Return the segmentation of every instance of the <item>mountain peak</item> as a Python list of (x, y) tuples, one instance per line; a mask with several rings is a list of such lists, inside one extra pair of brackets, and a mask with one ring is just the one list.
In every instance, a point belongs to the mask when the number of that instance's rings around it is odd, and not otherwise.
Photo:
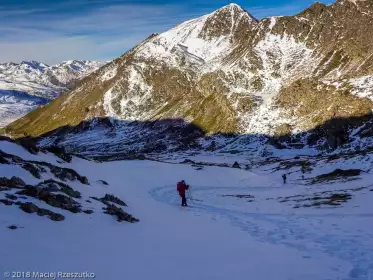
[(246, 28), (249, 28), (251, 24), (255, 24), (259, 21), (256, 19), (244, 9), (237, 4), (231, 3), (217, 10), (209, 15), (205, 23), (202, 31), (201, 36), (206, 39), (210, 39), (214, 37), (218, 37), (222, 36), (233, 35), (238, 30), (242, 30)]
[(227, 5), (222, 7), (223, 8), (221, 8), (218, 10), (225, 9), (235, 9), (245, 11), (242, 7), (235, 3), (231, 3)]
[(252, 20), (257, 21), (250, 13), (239, 5), (235, 3), (231, 3), (218, 9), (210, 15), (222, 14), (239, 15), (251, 18)]

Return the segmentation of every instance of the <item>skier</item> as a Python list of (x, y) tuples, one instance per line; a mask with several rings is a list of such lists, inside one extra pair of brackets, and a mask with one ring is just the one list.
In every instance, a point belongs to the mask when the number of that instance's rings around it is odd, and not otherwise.
[(287, 178), (286, 174), (283, 174), (282, 176), (284, 184), (286, 184), (286, 180)]
[(177, 183), (177, 191), (178, 191), (181, 198), (182, 198), (182, 202), (181, 206), (185, 207), (189, 205), (187, 205), (186, 194), (186, 190), (190, 189), (189, 188), (189, 185), (186, 184), (184, 180), (181, 180), (183, 181)]

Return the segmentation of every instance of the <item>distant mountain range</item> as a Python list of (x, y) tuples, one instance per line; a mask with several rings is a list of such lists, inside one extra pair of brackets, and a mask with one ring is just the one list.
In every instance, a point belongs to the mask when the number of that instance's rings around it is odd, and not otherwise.
[[(362, 138), (368, 143), (373, 135), (373, 130), (371, 125), (373, 104), (373, 1), (362, 1), (338, 0), (330, 5), (317, 3), (295, 16), (265, 18), (259, 21), (238, 5), (231, 4), (205, 16), (185, 22), (166, 32), (152, 35), (134, 48), (87, 77), (68, 93), (6, 127), (5, 134), (15, 137), (44, 135), (43, 145), (61, 144), (71, 150), (91, 153), (148, 152), (184, 149), (226, 149), (233, 140), (220, 135), (236, 134), (236, 145), (230, 144), (230, 150), (247, 150), (247, 145), (251, 144), (255, 152), (268, 145), (265, 139), (271, 138), (270, 144), (278, 148), (336, 148), (355, 141), (360, 148)], [(186, 126), (191, 123), (200, 133), (194, 134), (192, 146), (184, 142), (187, 133), (180, 132), (183, 137), (166, 137), (175, 132), (174, 126)], [(258, 145), (252, 144), (259, 139)]]
[(59, 96), (61, 92), (71, 89), (77, 81), (96, 70), (106, 63), (91, 61), (83, 61), (74, 60), (63, 62), (53, 66), (48, 65), (40, 62), (32, 61), (24, 61), (20, 63), (6, 63), (0, 64), (0, 127), (4, 126), (13, 121), (21, 117), (38, 106), (46, 104), (51, 100)]

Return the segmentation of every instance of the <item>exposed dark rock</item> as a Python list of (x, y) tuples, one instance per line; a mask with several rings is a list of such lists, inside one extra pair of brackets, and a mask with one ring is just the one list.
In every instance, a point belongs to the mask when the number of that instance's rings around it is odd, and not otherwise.
[(7, 227), (10, 228), (8, 229), (14, 230), (18, 228), (17, 226), (13, 225)]
[(146, 156), (143, 154), (138, 154), (136, 159), (139, 160), (146, 160)]
[(64, 183), (56, 181), (52, 179), (49, 179), (38, 184), (37, 187), (42, 188), (46, 190), (51, 192), (60, 191), (72, 197), (77, 198), (81, 198), (81, 193), (78, 191), (76, 191), (68, 185)]
[(81, 177), (77, 179), (83, 184), (89, 185), (89, 182), (87, 177), (83, 176), (81, 176)]
[(93, 203), (89, 200), (86, 200), (86, 202), (91, 203)]
[(27, 202), (25, 203), (24, 203), (20, 205), (20, 209), (27, 213), (34, 213), (38, 211), (39, 209), (39, 207), (32, 203), (28, 202)]
[(19, 206), (24, 212), (29, 213), (37, 213), (38, 216), (49, 216), (50, 219), (54, 221), (61, 221), (65, 219), (66, 218), (62, 215), (49, 210), (48, 209), (40, 208), (36, 205), (32, 203), (28, 202), (24, 203), (18, 203)]
[(108, 203), (106, 208), (105, 209), (104, 213), (109, 215), (116, 216), (118, 222), (125, 221), (132, 223), (140, 221), (131, 215), (125, 212), (124, 212), (122, 208), (118, 207), (113, 204)]
[(25, 162), (25, 163), (22, 164), (22, 168), (23, 168), (31, 173), (35, 178), (40, 179), (41, 179), (41, 174), (42, 172), (46, 172), (46, 170), (42, 168), (38, 167), (37, 167), (33, 164)]
[(250, 195), (222, 195), (222, 197), (229, 197), (244, 198), (254, 198), (254, 196)]
[(273, 146), (277, 149), (281, 150), (286, 148), (286, 146), (285, 146), (278, 141), (278, 140), (273, 138), (269, 138), (268, 141), (269, 144)]
[(44, 216), (48, 215), (49, 216), (53, 214), (53, 212), (47, 209), (41, 208), (39, 208), (37, 212), (38, 215), (40, 216)]
[(240, 169), (240, 166), (238, 162), (233, 162), (235, 163), (231, 166), (234, 168), (236, 168)]
[(89, 184), (87, 177), (79, 175), (75, 170), (68, 168), (64, 168), (56, 166), (46, 162), (42, 162), (32, 161), (31, 163), (41, 166), (48, 167), (53, 174), (54, 176), (63, 181), (69, 180), (72, 181), (77, 180), (81, 182), (83, 184)]
[(185, 164), (195, 164), (195, 162), (194, 161), (189, 159), (186, 159), (182, 162), (180, 163)]
[(98, 182), (102, 183), (104, 185), (109, 185), (106, 181), (102, 180), (98, 180)]
[(325, 174), (320, 175), (313, 179), (313, 183), (325, 181), (334, 180), (343, 178), (354, 177), (358, 176), (361, 174), (361, 170), (359, 169), (349, 169), (347, 170), (337, 169), (332, 172)]
[(62, 215), (57, 213), (54, 213), (49, 216), (50, 218), (50, 220), (55, 221), (62, 221), (66, 218)]
[(17, 196), (16, 196), (12, 194), (5, 194), (5, 197), (11, 200), (17, 200)]
[(10, 200), (4, 199), (0, 199), (0, 203), (3, 203), (5, 205), (10, 206), (14, 204), (14, 202)]
[(21, 179), (17, 177), (14, 176), (9, 179), (5, 177), (0, 177), (0, 187), (18, 188), (23, 188), (25, 186), (25, 182)]
[(77, 198), (81, 198), (81, 193), (78, 191), (73, 190), (71, 187), (63, 187), (62, 186), (61, 191), (64, 193), (72, 197)]
[(17, 139), (16, 142), (18, 144), (25, 148), (26, 150), (32, 154), (36, 155), (36, 154), (41, 150), (37, 147), (35, 139), (27, 137), (25, 137), (23, 138)]
[(341, 146), (348, 140), (348, 136), (346, 131), (329, 131), (327, 134), (327, 142), (330, 148), (334, 150), (335, 149)]
[(122, 200), (115, 196), (113, 195), (107, 194), (100, 200), (103, 201), (108, 202), (112, 202), (122, 206), (127, 206), (125, 202), (122, 201)]
[(93, 212), (93, 210), (84, 210), (83, 212), (87, 214), (92, 214)]
[(213, 140), (210, 145), (206, 148), (206, 151), (215, 151), (217, 147), (216, 146), (216, 141)]
[(72, 155), (68, 154), (64, 148), (62, 147), (55, 146), (51, 146), (46, 148), (47, 151), (52, 153), (66, 162), (70, 163), (72, 160)]
[(44, 198), (45, 202), (50, 205), (55, 207), (67, 210), (73, 213), (77, 213), (81, 211), (80, 206), (78, 203), (69, 197), (59, 194), (55, 195), (49, 195)]
[(21, 186), (22, 187), (26, 185), (24, 181), (18, 177), (14, 176), (12, 177), (11, 178), (12, 183), (18, 186)]
[(59, 194), (54, 194), (48, 191), (48, 190), (37, 188), (32, 186), (28, 186), (23, 190), (19, 191), (17, 194), (30, 196), (33, 197), (38, 198), (43, 201), (52, 206), (55, 207), (67, 210), (73, 213), (77, 213), (81, 211), (80, 206), (80, 204), (71, 198), (67, 196)]
[(0, 164), (10, 164), (10, 163), (4, 156), (3, 158), (0, 154)]

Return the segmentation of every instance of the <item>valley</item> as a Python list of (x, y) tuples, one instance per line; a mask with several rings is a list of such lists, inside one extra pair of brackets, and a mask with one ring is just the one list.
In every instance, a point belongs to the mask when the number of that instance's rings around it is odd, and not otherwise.
[[(0, 272), (28, 271), (39, 272), (87, 272), (99, 279), (274, 279), (367, 280), (373, 278), (373, 211), (371, 206), (373, 197), (373, 39), (373, 2), (361, 0), (338, 0), (328, 5), (317, 2), (294, 16), (276, 16), (258, 19), (237, 4), (229, 4), (205, 15), (184, 22), (162, 33), (153, 33), (136, 46), (111, 61), (103, 62), (70, 60), (51, 66), (35, 61), (0, 64), (0, 234), (5, 241), (0, 254)], [(181, 207), (181, 198), (175, 186), (184, 179), (188, 207)]]

